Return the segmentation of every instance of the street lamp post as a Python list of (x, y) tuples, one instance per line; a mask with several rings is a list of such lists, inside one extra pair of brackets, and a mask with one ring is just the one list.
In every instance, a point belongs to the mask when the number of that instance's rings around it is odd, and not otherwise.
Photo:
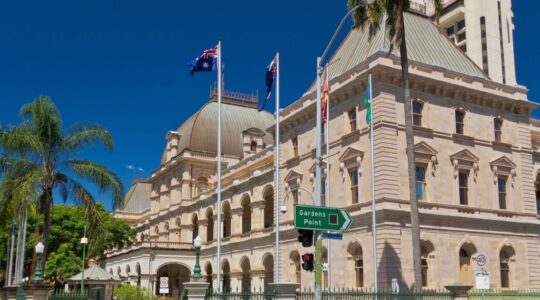
[(42, 265), (42, 257), (44, 250), (44, 246), (42, 242), (37, 242), (39, 243), (35, 246), (35, 250), (37, 255), (38, 262), (37, 260), (36, 270), (33, 278), (32, 279), (33, 282), (40, 283), (44, 280), (43, 277), (41, 263)]
[[(345, 21), (353, 12), (362, 7), (362, 4), (350, 9), (342, 19), (321, 57), (317, 57), (316, 72), (316, 92), (317, 97), (316, 106), (317, 111), (316, 114), (317, 117), (316, 122), (316, 167), (315, 202), (315, 206), (321, 206), (321, 169), (322, 151), (321, 134), (322, 120), (321, 109), (322, 105), (321, 96), (321, 77), (323, 70), (322, 66), (326, 57), (338, 34), (345, 22)], [(321, 258), (322, 242), (320, 234), (320, 231), (314, 231), (316, 243), (315, 250), (315, 300), (322, 300), (322, 286), (321, 288), (322, 275)], [(375, 281), (375, 288), (377, 289), (376, 278)]]
[(86, 236), (86, 225), (85, 227), (84, 236), (82, 237), (80, 242), (83, 246), (83, 254), (82, 265), (81, 288), (81, 292), (84, 293), (84, 279), (85, 261), (85, 254), (86, 246), (88, 243), (88, 239)]
[(202, 243), (200, 236), (197, 236), (194, 240), (193, 242), (195, 250), (195, 264), (193, 273), (192, 278), (196, 280), (196, 281), (202, 278), (200, 265), (199, 260), (200, 254), (200, 250)]

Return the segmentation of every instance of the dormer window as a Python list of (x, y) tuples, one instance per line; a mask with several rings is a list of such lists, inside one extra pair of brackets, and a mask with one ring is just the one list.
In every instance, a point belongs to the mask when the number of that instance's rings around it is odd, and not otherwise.
[(351, 132), (356, 130), (357, 128), (356, 108), (353, 108), (348, 111), (348, 117), (350, 126), (350, 130)]
[(255, 152), (256, 152), (257, 147), (257, 143), (256, 141), (252, 141), (250, 145), (250, 151)]
[(417, 100), (415, 102), (414, 100), (412, 104), (413, 110), (413, 125), (418, 126), (422, 126), (422, 117), (423, 103)]

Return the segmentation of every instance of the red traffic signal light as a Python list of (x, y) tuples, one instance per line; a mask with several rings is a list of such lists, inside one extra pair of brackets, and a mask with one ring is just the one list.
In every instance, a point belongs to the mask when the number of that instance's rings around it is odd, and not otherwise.
[(303, 259), (302, 267), (304, 270), (312, 272), (314, 269), (314, 254), (312, 253), (306, 253), (302, 255), (302, 261)]

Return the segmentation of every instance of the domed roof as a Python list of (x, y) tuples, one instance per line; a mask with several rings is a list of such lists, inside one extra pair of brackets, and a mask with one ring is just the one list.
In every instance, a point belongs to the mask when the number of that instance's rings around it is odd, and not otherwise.
[[(225, 98), (222, 102), (222, 154), (227, 155), (242, 156), (243, 151), (242, 132), (251, 128), (256, 128), (264, 131), (274, 123), (274, 116), (266, 111), (259, 112), (253, 103), (240, 102)], [(179, 154), (185, 149), (213, 153), (217, 153), (217, 123), (218, 103), (213, 100), (207, 103), (198, 111), (184, 122), (177, 130), (177, 132), (180, 138), (177, 150)], [(273, 139), (270, 135), (266, 135), (265, 138), (266, 143), (271, 144)], [(165, 163), (165, 155), (163, 155), (161, 162)]]

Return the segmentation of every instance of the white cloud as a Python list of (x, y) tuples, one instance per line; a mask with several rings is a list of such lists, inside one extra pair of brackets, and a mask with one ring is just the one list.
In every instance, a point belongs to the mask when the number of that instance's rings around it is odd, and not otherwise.
[(136, 166), (131, 164), (127, 164), (129, 165), (126, 165), (126, 168), (130, 170), (134, 170), (142, 172), (144, 172), (144, 169), (141, 167)]

